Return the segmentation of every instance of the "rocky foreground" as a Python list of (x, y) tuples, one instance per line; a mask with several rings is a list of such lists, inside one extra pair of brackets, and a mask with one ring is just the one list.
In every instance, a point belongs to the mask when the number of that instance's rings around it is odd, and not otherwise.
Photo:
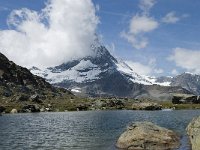
[(56, 103), (60, 103), (62, 106), (63, 102), (64, 102), (68, 103), (70, 100), (75, 98), (75, 96), (69, 91), (65, 89), (53, 87), (52, 85), (47, 82), (42, 78), (34, 75), (27, 69), (17, 65), (13, 62), (8, 60), (4, 55), (0, 53), (0, 113), (3, 112), (11, 112), (9, 111), (16, 112), (39, 112), (41, 108), (48, 109), (52, 109), (49, 107), (51, 107)]
[(138, 122), (131, 124), (124, 133), (122, 133), (118, 140), (116, 144), (116, 147), (120, 149), (133, 150), (171, 150), (179, 148), (180, 144), (180, 139), (179, 135), (172, 131), (162, 127), (160, 127), (150, 122)]
[(199, 150), (200, 148), (200, 115), (198, 118), (194, 118), (189, 124), (186, 130), (187, 130), (187, 132), (189, 136), (192, 147), (192, 150)]
[[(135, 122), (128, 126), (126, 130), (121, 134), (117, 141), (116, 146), (117, 148), (127, 150), (171, 150), (178, 149), (180, 146), (180, 137), (178, 134), (171, 130), (161, 127), (158, 126), (150, 122)], [(188, 135), (190, 140), (192, 150), (200, 150), (200, 116), (198, 117), (193, 119), (189, 124), (186, 129)]]

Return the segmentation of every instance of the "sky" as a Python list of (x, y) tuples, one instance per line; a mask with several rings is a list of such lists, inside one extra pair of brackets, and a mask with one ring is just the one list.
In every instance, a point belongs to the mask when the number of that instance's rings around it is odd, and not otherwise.
[(114, 56), (125, 61), (138, 73), (143, 75), (158, 76), (174, 76), (183, 72), (188, 72), (200, 74), (200, 65), (199, 61), (200, 55), (200, 0), (106, 0), (23, 0), (0, 0), (0, 52), (4, 53), (8, 58), (23, 66), (28, 67), (33, 66), (44, 67), (58, 65), (69, 60), (91, 54), (90, 46), (95, 38), (96, 33), (102, 42)]

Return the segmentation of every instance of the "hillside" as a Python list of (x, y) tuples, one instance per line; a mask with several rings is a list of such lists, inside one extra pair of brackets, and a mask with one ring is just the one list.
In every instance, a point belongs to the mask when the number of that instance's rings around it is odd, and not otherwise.
[(0, 55), (0, 106), (2, 106), (2, 109), (7, 109), (7, 111), (9, 111), (14, 108), (19, 110), (22, 111), (28, 111), (32, 109), (34, 111), (39, 111), (39, 108), (46, 108), (51, 109), (48, 107), (53, 107), (53, 105), (57, 105), (58, 100), (61, 106), (64, 101), (69, 101), (70, 99), (74, 99), (75, 97), (71, 92), (66, 90), (62, 88), (56, 88), (47, 82), (42, 78), (32, 74), (28, 69), (21, 67), (17, 65), (13, 62), (8, 60), (1, 52)]

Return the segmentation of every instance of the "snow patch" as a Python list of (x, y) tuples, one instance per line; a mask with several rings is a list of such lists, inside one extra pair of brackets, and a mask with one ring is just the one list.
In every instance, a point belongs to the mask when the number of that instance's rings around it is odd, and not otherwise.
[(71, 92), (77, 93), (81, 93), (81, 89), (77, 87), (78, 88), (71, 89)]
[(118, 71), (123, 72), (121, 73), (126, 74), (131, 77), (130, 80), (135, 83), (146, 85), (152, 85), (152, 83), (147, 80), (133, 71), (134, 70), (130, 67), (124, 62), (120, 60), (119, 60), (117, 64), (116, 62), (116, 64)]
[(153, 84), (163, 86), (170, 86), (171, 82), (157, 82), (157, 78), (156, 77), (144, 76), (143, 75), (144, 78)]
[(99, 79), (99, 75), (102, 71), (101, 70), (98, 66), (94, 64), (89, 60), (81, 60), (79, 64), (68, 70), (63, 71), (59, 70), (55, 71), (54, 69), (53, 73), (51, 69), (47, 69), (43, 71), (39, 70), (31, 70), (32, 73), (36, 75), (40, 76), (47, 79), (51, 84), (59, 83), (65, 81), (65, 80), (77, 82), (79, 83), (92, 81), (96, 79)]

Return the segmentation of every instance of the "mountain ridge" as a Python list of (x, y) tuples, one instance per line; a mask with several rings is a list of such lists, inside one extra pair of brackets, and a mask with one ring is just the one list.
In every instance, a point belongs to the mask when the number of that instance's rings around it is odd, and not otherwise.
[[(134, 70), (124, 62), (112, 56), (109, 52), (105, 47), (101, 45), (96, 45), (98, 46), (93, 46), (93, 49), (96, 53), (96, 55), (88, 56), (68, 62), (64, 63), (60, 65), (42, 70), (32, 68), (30, 69), (32, 73), (43, 77), (52, 84), (58, 86), (73, 90), (74, 91), (79, 91), (75, 93), (77, 94), (84, 93), (84, 95), (88, 96), (107, 96), (130, 97), (137, 97), (140, 95), (145, 95), (149, 96), (150, 95), (148, 90), (150, 90), (149, 86), (155, 86), (159, 87), (161, 85), (155, 85), (149, 79), (142, 76), (134, 72)], [(179, 93), (182, 90), (183, 93), (188, 91), (181, 88), (177, 87)], [(166, 89), (165, 96), (167, 95), (169, 87), (163, 87), (161, 88)], [(175, 87), (173, 87), (173, 91), (175, 91)], [(155, 89), (158, 90), (158, 88)]]

